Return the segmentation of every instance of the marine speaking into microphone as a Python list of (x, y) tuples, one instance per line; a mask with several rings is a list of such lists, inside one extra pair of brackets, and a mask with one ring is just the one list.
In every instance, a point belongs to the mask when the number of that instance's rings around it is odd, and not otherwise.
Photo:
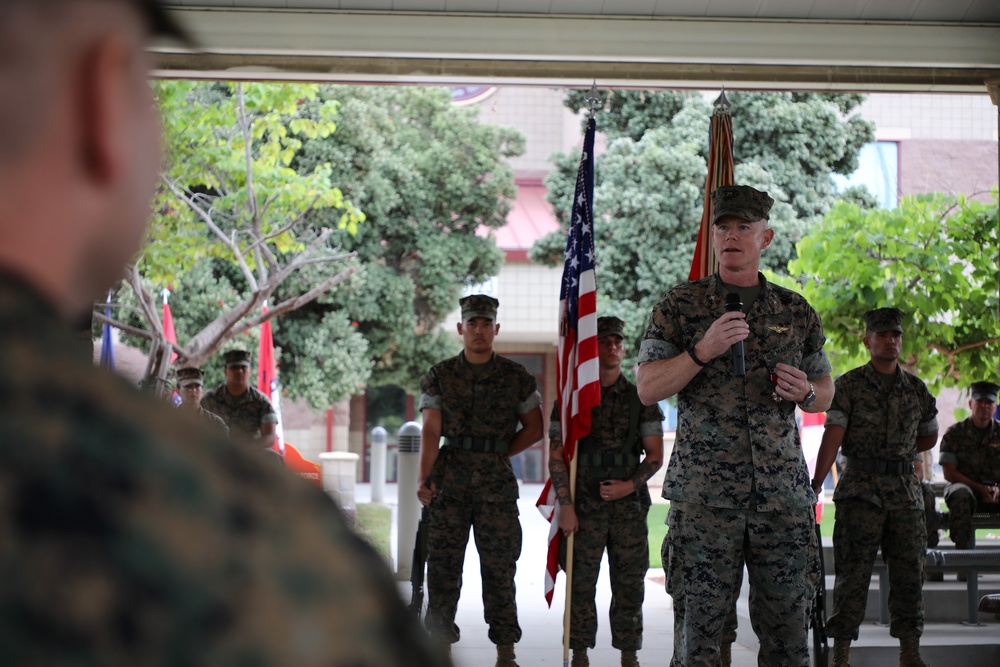
[[(734, 375), (741, 377), (745, 375), (744, 344), (742, 340), (735, 342), (731, 347), (731, 356), (733, 365)], [(742, 311), (743, 303), (739, 294), (734, 292), (731, 292), (726, 295), (725, 310), (728, 312)]]
[[(638, 356), (637, 389), (641, 402), (647, 405), (677, 395), (678, 414), (676, 438), (664, 478), (662, 497), (671, 501), (668, 538), (671, 570), (671, 593), (683, 607), (686, 632), (675, 638), (674, 661), (679, 664), (703, 663), (706, 655), (720, 655), (719, 612), (731, 608), (737, 588), (731, 571), (756, 558), (756, 565), (746, 571), (751, 595), (761, 602), (751, 610), (751, 624), (759, 639), (761, 664), (809, 664), (806, 619), (812, 598), (800, 593), (813, 590), (815, 527), (814, 499), (796, 425), (796, 405), (812, 412), (829, 409), (834, 394), (831, 367), (823, 349), (825, 338), (818, 314), (801, 295), (768, 281), (760, 272), (761, 254), (776, 236), (768, 221), (774, 200), (766, 193), (746, 185), (725, 185), (711, 192), (711, 242), (718, 272), (672, 287), (652, 310)], [(780, 382), (771, 384), (772, 368), (764, 361), (773, 357), (794, 358), (795, 365), (777, 361), (773, 369)], [(753, 333), (742, 315), (755, 293)], [(726, 372), (724, 359), (729, 350), (734, 372)], [(706, 549), (717, 550), (721, 558), (705, 558)]]

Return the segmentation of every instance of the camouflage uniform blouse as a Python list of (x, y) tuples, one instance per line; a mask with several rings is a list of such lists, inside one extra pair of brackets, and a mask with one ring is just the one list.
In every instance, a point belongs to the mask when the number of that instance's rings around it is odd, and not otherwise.
[[(663, 498), (715, 507), (772, 511), (780, 508), (808, 506), (815, 502), (802, 454), (795, 418), (795, 404), (789, 401), (774, 402), (770, 373), (779, 361), (800, 368), (811, 380), (828, 374), (831, 367), (823, 349), (825, 340), (819, 316), (799, 294), (769, 283), (760, 275), (761, 293), (745, 318), (751, 333), (744, 343), (746, 377), (734, 376), (729, 353), (711, 360), (678, 394), (678, 428), (663, 487)], [(639, 363), (675, 357), (700, 340), (712, 323), (725, 312), (725, 288), (717, 274), (673, 288), (654, 309), (639, 354)]]
[[(432, 367), (421, 381), (420, 411), (426, 408), (441, 410), (442, 416), (442, 436), (449, 438), (471, 437), (510, 441), (518, 429), (520, 415), (529, 413), (540, 405), (535, 379), (522, 365), (494, 353), (492, 360), (477, 372), (466, 360), (463, 352)], [(444, 446), (430, 475), (443, 494), (449, 498), (467, 497), (489, 502), (518, 499), (518, 489), (508, 456), (504, 454), (471, 452)]]
[[(591, 410), (591, 436), (595, 449), (605, 453), (630, 448), (634, 443), (625, 443), (629, 431), (630, 393), (638, 400), (636, 387), (622, 374), (614, 384), (601, 388), (601, 403)], [(627, 467), (622, 475), (612, 477), (613, 469), (580, 465), (577, 470), (577, 489), (587, 488), (606, 479), (630, 479), (638, 466)], [(651, 436), (662, 436), (663, 413), (658, 403), (640, 408), (637, 435), (639, 439)], [(559, 404), (557, 400), (553, 406), (549, 426), (550, 448), (562, 447)], [(645, 505), (649, 503), (648, 488), (644, 485), (638, 491)], [(582, 497), (578, 491), (577, 498)]]
[(237, 396), (231, 395), (224, 383), (207, 392), (201, 402), (203, 408), (221, 417), (236, 438), (255, 439), (260, 436), (260, 428), (262, 424), (277, 422), (277, 416), (269, 399), (255, 387), (249, 386), (246, 392)]
[[(870, 363), (847, 372), (836, 380), (834, 401), (826, 416), (826, 425), (839, 425), (846, 429), (841, 447), (842, 456), (868, 459), (893, 460), (913, 460), (916, 456), (916, 437), (937, 433), (936, 400), (919, 378), (898, 367), (895, 384), (887, 393), (879, 374)], [(864, 499), (886, 510), (915, 509), (923, 510), (924, 504), (920, 483), (915, 474), (888, 475), (847, 467), (840, 479), (834, 495), (834, 501), (850, 498)]]
[(949, 427), (941, 442), (939, 463), (956, 465), (958, 472), (979, 483), (1000, 483), (1000, 422), (991, 418), (989, 425), (983, 429), (976, 428), (970, 417)]
[(81, 356), (61, 319), (26, 287), (0, 277), (0, 489), (0, 655), (10, 665), (295, 665), (299, 667), (393, 667), (435, 665), (381, 558), (349, 529), (340, 511), (324, 493), (207, 430), (202, 422), (143, 394)]
[(228, 436), (229, 434), (229, 428), (223, 419), (214, 413), (209, 411), (204, 408), (199, 406), (198, 416), (206, 423), (223, 435)]

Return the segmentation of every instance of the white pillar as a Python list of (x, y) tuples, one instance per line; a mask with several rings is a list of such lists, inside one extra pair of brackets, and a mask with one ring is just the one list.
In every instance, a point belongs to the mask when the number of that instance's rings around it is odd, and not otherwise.
[(398, 490), (397, 579), (408, 580), (411, 574), (413, 551), (421, 506), (416, 496), (419, 473), (421, 426), (413, 421), (404, 423), (398, 433)]
[(370, 449), (371, 456), (370, 466), (371, 499), (373, 503), (383, 503), (385, 494), (387, 442), (387, 430), (379, 425), (371, 430)]
[(324, 452), (319, 454), (322, 468), (322, 484), (323, 488), (341, 508), (351, 523), (355, 525), (357, 515), (355, 493), (356, 472), (359, 455), (351, 452)]

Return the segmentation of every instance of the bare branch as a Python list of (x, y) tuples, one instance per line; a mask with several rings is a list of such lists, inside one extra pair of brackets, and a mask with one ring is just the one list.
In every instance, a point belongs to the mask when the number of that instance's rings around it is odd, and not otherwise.
[(162, 340), (165, 336), (160, 318), (153, 304), (154, 298), (142, 284), (136, 264), (131, 264), (127, 266), (126, 277), (136, 296), (140, 307), (155, 336)]
[(301, 261), (295, 263), (296, 268), (300, 268), (307, 265), (325, 263), (344, 260), (352, 258), (356, 256), (356, 252), (349, 253), (335, 256), (313, 258)]
[(326, 280), (302, 295), (286, 300), (270, 308), (267, 313), (263, 313), (243, 321), (231, 330), (231, 336), (234, 337), (267, 321), (282, 314), (293, 311), (309, 303), (350, 277), (357, 271), (357, 267), (350, 267)]
[(254, 229), (259, 233), (261, 221), (258, 217), (258, 209), (253, 178), (252, 149), (252, 141), (251, 128), (252, 122), (246, 114), (245, 99), (242, 83), (236, 83), (237, 99), (237, 123), (243, 134), (246, 175), (245, 174), (249, 205), (251, 210), (252, 221)]
[(170, 181), (166, 174), (161, 174), (161, 179), (176, 197), (188, 205), (191, 210), (202, 219), (213, 232), (233, 253), (252, 292), (257, 290), (257, 280), (247, 264), (245, 258), (234, 238), (230, 238), (217, 226), (208, 213), (197, 204), (196, 200), (189, 196), (174, 183)]
[(320, 196), (318, 194), (309, 205), (291, 222), (276, 231), (262, 237), (251, 245), (248, 250), (253, 249), (269, 240), (277, 237), (293, 228), (304, 219), (307, 214), (312, 211)]
[(1000, 341), (1000, 337), (992, 337), (983, 340), (968, 344), (952, 349), (933, 343), (929, 344), (928, 347), (946, 356), (952, 357), (963, 352), (974, 349), (986, 346), (992, 343)]
[(146, 330), (137, 328), (114, 319), (108, 317), (101, 312), (95, 309), (93, 316), (94, 320), (102, 324), (107, 324), (128, 334), (148, 340), (153, 340), (154, 334)]

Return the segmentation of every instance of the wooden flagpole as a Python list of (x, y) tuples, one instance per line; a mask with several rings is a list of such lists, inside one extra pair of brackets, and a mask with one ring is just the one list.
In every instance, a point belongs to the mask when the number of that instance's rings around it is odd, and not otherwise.
[[(571, 621), (574, 540), (576, 533), (572, 533), (567, 537), (566, 550), (566, 586), (564, 610), (563, 655), (563, 667), (569, 667), (569, 648)], [(575, 512), (575, 492), (578, 455), (578, 447), (574, 446), (573, 454), (570, 464), (570, 496)]]

